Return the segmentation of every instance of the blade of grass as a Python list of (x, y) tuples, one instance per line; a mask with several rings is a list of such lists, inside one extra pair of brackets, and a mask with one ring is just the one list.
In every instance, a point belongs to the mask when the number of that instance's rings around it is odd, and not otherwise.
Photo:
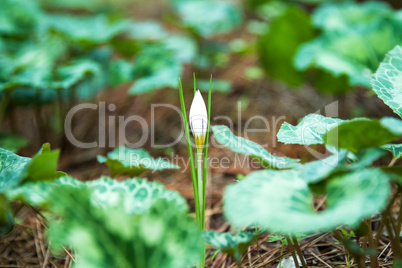
[[(210, 117), (211, 101), (212, 81), (212, 74), (210, 78), (210, 83), (208, 95), (208, 102), (207, 113), (208, 117), (207, 124), (207, 128), (205, 140), (204, 144), (205, 144), (204, 152), (203, 167), (203, 193), (202, 191), (203, 197), (203, 210), (205, 213), (206, 202), (206, 192), (207, 174), (208, 162), (207, 164), (208, 156), (209, 137), (210, 121)], [(203, 215), (203, 230), (205, 227), (205, 214), (204, 212)]]

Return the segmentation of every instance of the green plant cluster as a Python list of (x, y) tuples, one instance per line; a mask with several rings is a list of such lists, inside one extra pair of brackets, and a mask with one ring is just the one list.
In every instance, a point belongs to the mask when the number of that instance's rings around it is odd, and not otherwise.
[[(173, 29), (167, 29), (162, 22), (150, 19), (140, 20), (133, 19), (116, 8), (117, 4), (107, 0), (75, 1), (59, 1), (33, 0), (28, 2), (21, 0), (3, 0), (0, 6), (0, 122), (3, 122), (4, 116), (10, 116), (17, 107), (22, 106), (36, 107), (34, 114), (40, 134), (48, 132), (50, 136), (61, 136), (63, 132), (63, 121), (68, 110), (79, 101), (92, 101), (99, 92), (125, 85), (129, 87), (128, 92), (129, 96), (142, 94), (166, 87), (178, 88), (178, 79), (182, 74), (185, 66), (191, 66), (197, 72), (223, 67), (227, 64), (230, 52), (228, 42), (215, 41), (216, 36), (229, 33), (237, 28), (243, 20), (240, 7), (232, 3), (201, 0), (195, 1), (169, 1), (165, 22), (175, 25)], [(0, 146), (15, 151), (27, 145), (27, 141), (18, 136), (13, 126), (13, 135), (0, 131)], [(214, 89), (227, 92), (231, 90), (231, 83), (222, 79)], [(200, 81), (200, 89), (208, 90), (209, 81)], [(128, 0), (120, 0), (119, 4), (123, 6), (130, 5)], [(41, 143), (49, 141), (42, 137)]]
[(73, 248), (76, 258), (75, 267), (184, 267), (199, 263), (203, 244), (201, 233), (194, 220), (190, 217), (187, 203), (177, 192), (167, 190), (162, 184), (137, 178), (130, 178), (124, 181), (119, 181), (106, 177), (84, 183), (56, 170), (59, 151), (50, 151), (49, 145), (45, 144), (39, 153), (32, 158), (22, 157), (1, 148), (0, 154), (1, 202), (0, 229), (3, 236), (13, 230), (14, 222), (9, 202), (17, 202), (47, 210), (48, 229), (47, 238), (51, 243), (53, 253), (62, 253), (64, 248)]
[[(387, 3), (371, 1), (360, 3), (356, 3), (352, 1), (344, 1), (340, 3), (326, 3), (314, 7), (312, 14), (307, 13), (305, 6), (296, 1), (284, 3), (277, 1), (265, 1), (267, 2), (256, 7), (256, 11), (263, 19), (268, 21), (266, 29), (261, 35), (258, 45), (261, 64), (271, 77), (282, 80), (293, 86), (299, 86), (310, 80), (316, 89), (323, 92), (339, 94), (357, 86), (370, 87), (370, 77), (377, 69), (385, 53), (397, 45), (402, 45), (402, 30), (401, 11), (393, 10)], [(274, 14), (272, 10), (280, 11)]]
[[(364, 261), (366, 255), (376, 255), (376, 245), (372, 236), (370, 221), (365, 221), (377, 214), (382, 214), (382, 227), (389, 232), (395, 261), (402, 259), (400, 238), (402, 219), (401, 211), (395, 220), (392, 208), (392, 203), (401, 198), (401, 167), (391, 167), (401, 157), (400, 144), (390, 143), (399, 140), (402, 136), (402, 120), (392, 117), (385, 117), (380, 119), (358, 118), (347, 120), (327, 117), (317, 114), (310, 114), (305, 117), (295, 126), (288, 123), (283, 123), (277, 135), (279, 141), (288, 144), (298, 144), (307, 146), (322, 144), (327, 148), (327, 154), (317, 151), (320, 159), (314, 161), (303, 163), (283, 157), (272, 156), (258, 144), (236, 136), (225, 126), (213, 126), (212, 129), (217, 140), (232, 151), (245, 154), (260, 161), (265, 170), (253, 172), (237, 183), (226, 188), (224, 196), (224, 213), (229, 222), (237, 228), (256, 227), (269, 232), (289, 236), (304, 234), (315, 234), (321, 232), (332, 232), (335, 236), (356, 259), (359, 267), (365, 267)], [(402, 69), (402, 46), (397, 46), (388, 53), (371, 80), (373, 89), (382, 100), (400, 116)], [(338, 230), (341, 226), (350, 228), (361, 236), (368, 236), (370, 250), (363, 251), (355, 241)], [(314, 211), (314, 200), (315, 196), (326, 196), (325, 207), (322, 211)], [(389, 166), (378, 166), (373, 163), (387, 155), (388, 150), (394, 157)], [(376, 265), (372, 259), (372, 268)], [(377, 238), (382, 235), (380, 230)], [(396, 189), (393, 194), (392, 188)]]
[[(167, 30), (158, 22), (151, 20), (137, 21), (119, 16), (111, 11), (105, 12), (107, 6), (100, 10), (88, 10), (85, 6), (97, 6), (90, 3), (85, 5), (73, 2), (68, 5), (68, 13), (57, 11), (68, 4), (63, 1), (57, 4), (36, 0), (27, 2), (20, 0), (4, 0), (1, 7), (0, 50), (2, 56), (0, 60), (0, 86), (2, 97), (9, 98), (17, 104), (48, 103), (57, 99), (60, 93), (64, 98), (73, 95), (79, 99), (89, 99), (100, 90), (108, 86), (115, 86), (130, 81), (135, 81), (128, 93), (137, 94), (164, 87), (178, 87), (177, 79), (182, 73), (184, 63), (197, 62), (201, 56), (206, 68), (211, 65), (210, 61), (197, 42), (218, 34), (228, 33), (240, 24), (242, 17), (238, 7), (228, 2), (200, 1), (171, 1), (171, 12), (176, 14), (176, 21), (183, 30), (182, 33), (174, 33)], [(73, 9), (83, 10), (79, 16), (71, 13)], [(212, 17), (209, 11), (212, 7), (215, 13)], [(201, 12), (208, 13), (208, 16), (199, 16)], [(212, 49), (213, 54), (217, 49)]]

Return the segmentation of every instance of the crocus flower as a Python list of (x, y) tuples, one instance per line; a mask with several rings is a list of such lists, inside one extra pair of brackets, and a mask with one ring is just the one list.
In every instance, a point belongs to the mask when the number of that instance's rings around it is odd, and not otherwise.
[(190, 109), (189, 118), (190, 126), (195, 139), (196, 146), (198, 151), (200, 151), (204, 145), (208, 119), (206, 106), (201, 94), (199, 90), (197, 90), (192, 102)]

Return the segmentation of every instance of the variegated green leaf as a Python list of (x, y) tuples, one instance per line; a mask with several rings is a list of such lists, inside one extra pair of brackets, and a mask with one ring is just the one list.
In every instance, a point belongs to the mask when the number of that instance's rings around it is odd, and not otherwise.
[(300, 144), (305, 145), (320, 144), (324, 144), (323, 137), (330, 129), (336, 126), (343, 121), (342, 119), (326, 117), (318, 114), (309, 114), (302, 119), (296, 126), (294, 126), (286, 122), (283, 123), (277, 135), (278, 141), (288, 144)]
[(388, 53), (383, 61), (380, 65), (376, 72), (373, 76), (371, 80), (373, 90), (377, 94), (379, 98), (383, 100), (385, 104), (389, 106), (395, 113), (402, 117), (402, 97), (401, 93), (402, 89), (402, 46), (397, 46)]
[(132, 177), (140, 174), (145, 171), (150, 170), (178, 169), (179, 167), (161, 158), (153, 159), (150, 154), (143, 149), (135, 149), (124, 147), (119, 147), (112, 151), (108, 153), (106, 157), (98, 155), (98, 161), (107, 165), (111, 171), (113, 176), (121, 174), (126, 174)]
[(221, 125), (217, 126), (212, 126), (212, 130), (214, 133), (215, 139), (220, 143), (234, 152), (244, 154), (254, 158), (260, 161), (264, 167), (269, 168), (275, 168), (282, 169), (291, 167), (300, 160), (286, 157), (279, 157), (271, 154), (257, 143), (251, 141), (241, 137), (234, 135), (227, 126)]
[(313, 196), (305, 179), (301, 177), (299, 172), (292, 170), (277, 171), (273, 170), (254, 171), (243, 180), (226, 188), (224, 198), (224, 213), (230, 223), (239, 228), (255, 224), (266, 230), (283, 234), (311, 233), (319, 231), (331, 230), (340, 226), (346, 226), (357, 227), (362, 220), (379, 212), (386, 206), (390, 191), (388, 175), (380, 170), (371, 168), (343, 174), (334, 175), (326, 184), (327, 209), (318, 213), (313, 210)]

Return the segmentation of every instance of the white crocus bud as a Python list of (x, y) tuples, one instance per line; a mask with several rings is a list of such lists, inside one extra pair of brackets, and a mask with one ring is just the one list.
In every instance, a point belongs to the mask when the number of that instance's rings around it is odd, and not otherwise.
[(197, 90), (192, 102), (190, 109), (190, 114), (189, 112), (190, 121), (189, 119), (191, 129), (194, 136), (197, 149), (200, 151), (204, 145), (208, 119), (206, 106), (201, 94), (199, 90)]

